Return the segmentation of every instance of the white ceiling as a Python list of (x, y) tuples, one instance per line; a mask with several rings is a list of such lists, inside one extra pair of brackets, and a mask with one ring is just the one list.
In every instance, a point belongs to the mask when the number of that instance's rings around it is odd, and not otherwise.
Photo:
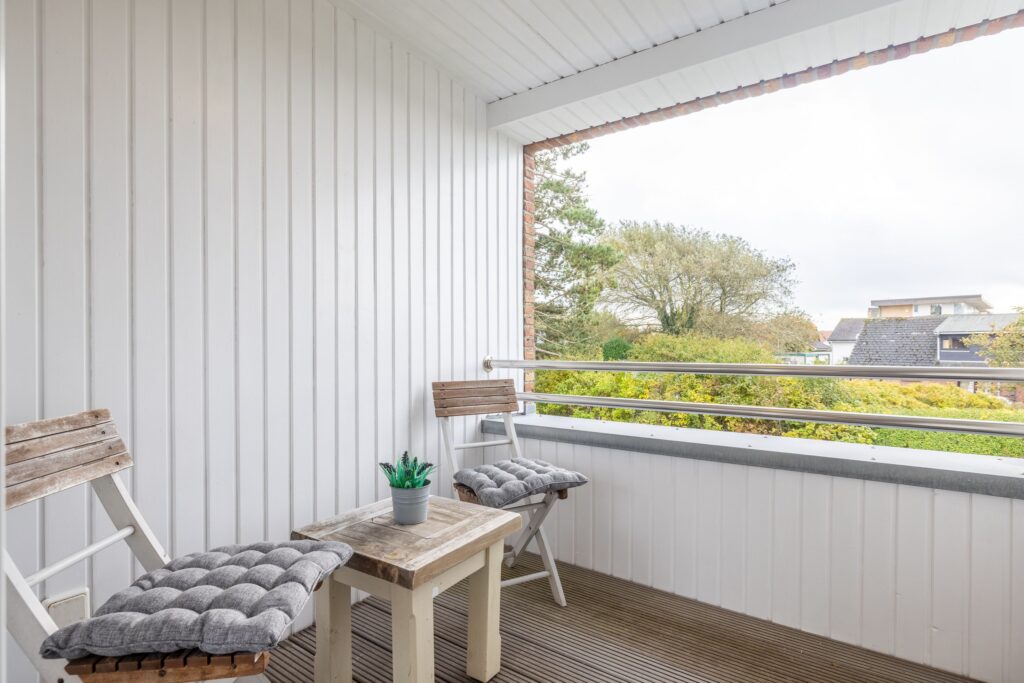
[(1023, 0), (335, 0), (339, 4), (388, 31), (448, 71), (489, 102), (488, 117), (513, 139), (528, 143), (787, 74), (1017, 12), (1024, 8)]

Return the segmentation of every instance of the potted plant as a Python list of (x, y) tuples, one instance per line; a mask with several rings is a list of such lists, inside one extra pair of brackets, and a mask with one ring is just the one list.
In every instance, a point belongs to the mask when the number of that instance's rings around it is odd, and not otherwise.
[(420, 462), (418, 458), (409, 458), (407, 450), (396, 463), (380, 463), (380, 467), (389, 481), (392, 491), (393, 516), (396, 523), (406, 525), (416, 524), (426, 521), (427, 515), (430, 482), (427, 478), (437, 467), (430, 462)]

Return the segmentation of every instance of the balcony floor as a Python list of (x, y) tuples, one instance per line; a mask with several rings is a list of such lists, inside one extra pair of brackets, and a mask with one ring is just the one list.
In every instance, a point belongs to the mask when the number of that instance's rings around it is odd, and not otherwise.
[[(964, 682), (971, 680), (921, 666), (572, 566), (560, 565), (569, 607), (559, 608), (552, 603), (546, 581), (535, 581), (502, 591), (502, 624), (503, 668), (494, 683), (607, 683), (631, 682), (739, 683), (773, 681), (820, 683), (885, 682), (918, 683)], [(391, 680), (390, 616), (387, 602), (372, 598), (353, 607), (355, 681), (381, 683)], [(464, 673), (465, 652), (466, 592), (464, 582), (435, 599), (436, 675), (437, 681), (469, 682)], [(293, 636), (274, 653), (267, 677), (274, 683), (311, 683), (315, 633), (312, 627)], [(529, 554), (507, 577), (540, 570), (539, 559)]]

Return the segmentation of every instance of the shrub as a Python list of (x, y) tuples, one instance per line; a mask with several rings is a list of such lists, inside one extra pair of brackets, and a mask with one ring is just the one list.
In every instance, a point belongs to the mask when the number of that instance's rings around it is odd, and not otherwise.
[(602, 356), (605, 361), (612, 361), (625, 360), (634, 346), (624, 339), (617, 337), (606, 341), (602, 347)]

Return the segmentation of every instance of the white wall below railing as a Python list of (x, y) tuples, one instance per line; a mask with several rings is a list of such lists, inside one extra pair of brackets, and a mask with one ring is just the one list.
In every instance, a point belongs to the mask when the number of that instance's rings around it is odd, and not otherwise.
[(599, 447), (526, 438), (522, 441), (527, 455), (588, 474), (592, 483), (573, 491), (547, 526), (559, 560), (796, 628), (994, 683), (1024, 682), (1024, 500)]

